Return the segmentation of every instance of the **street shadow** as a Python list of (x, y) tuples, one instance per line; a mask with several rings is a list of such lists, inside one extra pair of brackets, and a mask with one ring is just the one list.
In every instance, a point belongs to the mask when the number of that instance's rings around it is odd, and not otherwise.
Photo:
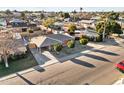
[(84, 56), (92, 58), (98, 60), (107, 62), (111, 62), (111, 61), (105, 58), (98, 56), (90, 54), (84, 54)]
[(17, 73), (15, 74), (22, 79), (27, 83), (30, 85), (35, 85), (35, 84), (28, 80), (24, 77), (21, 75)]
[(44, 72), (45, 70), (45, 69), (39, 66), (35, 66), (34, 69), (39, 72)]
[(120, 56), (118, 54), (111, 52), (102, 50), (94, 49), (96, 50), (92, 50), (90, 51), (102, 53), (109, 55), (116, 56)]
[(84, 85), (91, 85), (88, 83), (84, 83)]
[(72, 61), (72, 62), (79, 65), (85, 66), (91, 68), (95, 68), (96, 66), (92, 64), (81, 60), (75, 59), (74, 58), (70, 60)]

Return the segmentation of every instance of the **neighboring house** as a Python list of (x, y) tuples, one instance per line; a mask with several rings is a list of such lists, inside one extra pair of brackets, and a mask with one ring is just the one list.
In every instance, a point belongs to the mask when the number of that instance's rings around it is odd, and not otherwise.
[(83, 24), (83, 27), (88, 28), (86, 27), (91, 27), (95, 28), (95, 25), (96, 21), (94, 20), (82, 20), (79, 22), (82, 26)]
[(27, 27), (27, 22), (24, 22), (26, 21), (19, 19), (14, 19), (16, 18), (12, 19), (12, 20), (8, 22), (10, 23), (12, 27)]
[(0, 27), (2, 28), (6, 28), (7, 26), (7, 21), (3, 18), (1, 18), (0, 21)]
[(1, 32), (0, 35), (0, 45), (1, 43), (0, 50), (0, 55), (4, 54), (3, 53), (3, 49), (6, 48), (7, 50), (8, 52), (9, 50), (9, 54), (16, 55), (14, 54), (19, 54), (26, 53), (27, 50), (22, 39), (20, 34), (19, 33), (15, 33)]
[(81, 37), (83, 35), (87, 36), (93, 38), (91, 37), (96, 38), (98, 35), (95, 31), (87, 29), (84, 30), (76, 30), (75, 38), (77, 38), (77, 39)]
[(94, 16), (96, 17), (92, 17), (91, 20), (99, 21), (98, 20), (102, 18), (99, 16)]
[(66, 18), (65, 17), (64, 22), (70, 22), (72, 20), (70, 18)]

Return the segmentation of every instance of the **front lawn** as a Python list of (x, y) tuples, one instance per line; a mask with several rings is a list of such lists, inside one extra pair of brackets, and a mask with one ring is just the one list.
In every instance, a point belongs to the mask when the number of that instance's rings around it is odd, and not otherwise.
[(13, 73), (27, 69), (35, 66), (38, 65), (36, 61), (34, 59), (31, 54), (28, 54), (28, 57), (14, 61), (9, 63), (9, 68), (5, 68), (4, 64), (2, 62), (0, 65), (0, 77), (2, 77)]

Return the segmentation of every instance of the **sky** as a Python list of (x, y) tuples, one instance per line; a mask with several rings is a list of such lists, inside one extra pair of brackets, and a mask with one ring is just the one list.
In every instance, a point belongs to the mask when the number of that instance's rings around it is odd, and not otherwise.
[[(25, 11), (23, 10), (36, 11), (43, 11), (41, 10), (48, 11), (61, 11), (70, 12), (74, 10), (79, 11), (80, 11), (80, 7), (0, 7), (0, 10), (8, 10), (6, 9), (12, 10)], [(83, 9), (83, 11), (89, 11), (87, 12), (92, 11), (124, 11), (124, 7), (82, 7)]]

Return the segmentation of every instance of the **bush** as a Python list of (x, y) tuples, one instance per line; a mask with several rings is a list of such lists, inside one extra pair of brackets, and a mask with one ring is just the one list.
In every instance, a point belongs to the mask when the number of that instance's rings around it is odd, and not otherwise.
[(84, 38), (83, 38), (79, 40), (80, 44), (85, 45), (88, 43), (88, 39)]
[(58, 44), (55, 44), (53, 47), (56, 52), (60, 52), (62, 49), (62, 45)]
[(29, 33), (33, 33), (34, 31), (30, 29), (31, 30), (28, 30)]
[(79, 38), (81, 39), (85, 39), (84, 38), (89, 40), (87, 41), (94, 41), (95, 39), (95, 37), (89, 37), (85, 35), (83, 35)]
[(96, 42), (102, 42), (103, 40), (102, 39), (102, 35), (100, 35), (96, 37)]
[(83, 38), (88, 39), (89, 37), (85, 35), (83, 35), (79, 38), (82, 39)]
[(67, 42), (67, 46), (70, 48), (74, 48), (75, 46), (75, 44), (73, 40)]
[(8, 59), (10, 62), (13, 61), (25, 58), (27, 57), (27, 54), (25, 53), (21, 54), (13, 55), (11, 54)]

